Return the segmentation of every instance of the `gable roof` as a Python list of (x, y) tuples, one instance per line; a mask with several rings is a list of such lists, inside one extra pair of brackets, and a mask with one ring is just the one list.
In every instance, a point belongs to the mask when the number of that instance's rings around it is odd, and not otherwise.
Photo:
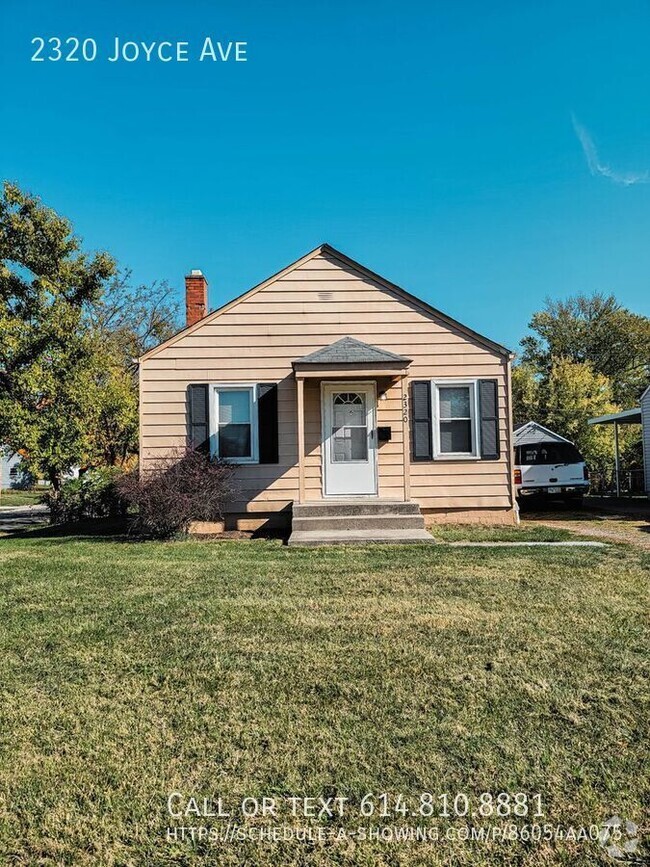
[(349, 336), (346, 336), (329, 345), (295, 360), (293, 364), (349, 364), (354, 363), (367, 364), (387, 362), (391, 363), (398, 362), (408, 364), (411, 360), (390, 351), (369, 344)]
[(432, 315), (445, 324), (456, 329), (465, 335), (493, 351), (508, 358), (513, 358), (513, 353), (505, 347), (476, 332), (440, 311), (337, 250), (328, 244), (324, 243), (257, 285), (218, 308), (193, 324), (182, 329), (170, 338), (150, 350), (138, 360), (142, 362), (152, 357), (162, 350), (176, 343), (179, 339), (192, 333), (204, 325), (210, 323), (239, 303), (251, 297), (258, 292), (320, 255), (326, 255), (336, 260), (365, 277), (377, 283), (397, 296), (417, 307), (423, 312)]
[(515, 445), (530, 445), (541, 442), (546, 442), (550, 441), (557, 442), (565, 442), (570, 443), (571, 441), (547, 428), (540, 424), (533, 421), (530, 421), (515, 427), (513, 441)]

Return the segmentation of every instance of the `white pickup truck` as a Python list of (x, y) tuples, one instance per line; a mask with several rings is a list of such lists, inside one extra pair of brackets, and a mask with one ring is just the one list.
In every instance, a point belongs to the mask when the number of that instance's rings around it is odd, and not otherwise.
[(578, 504), (589, 489), (589, 472), (583, 457), (573, 443), (535, 422), (528, 422), (515, 430), (514, 436), (515, 458), (515, 482), (517, 498), (522, 505), (524, 501), (557, 500)]

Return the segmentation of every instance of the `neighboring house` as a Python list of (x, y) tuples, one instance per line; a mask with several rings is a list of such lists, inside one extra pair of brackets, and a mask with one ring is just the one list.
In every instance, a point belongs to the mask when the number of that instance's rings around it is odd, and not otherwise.
[[(0, 446), (0, 471), (1, 485), (2, 489), (31, 487), (34, 486), (45, 487), (49, 486), (49, 482), (42, 479), (35, 479), (29, 471), (24, 469), (20, 469), (22, 458), (20, 454), (13, 452), (7, 447)], [(75, 467), (63, 475), (64, 479), (78, 478), (79, 474), (79, 468)]]
[(12, 452), (6, 447), (0, 447), (0, 488), (5, 489), (18, 486), (22, 483), (23, 475), (19, 469), (22, 458), (19, 454)]
[(208, 444), (213, 454), (235, 462), (238, 493), (227, 518), (227, 526), (251, 529), (293, 517), (294, 541), (319, 528), (334, 537), (364, 530), (396, 540), (423, 537), (421, 512), (427, 523), (450, 520), (495, 523), (515, 523), (511, 442), (510, 351), (428, 305), (325, 244), (236, 299), (207, 315), (207, 282), (199, 270), (186, 277), (187, 327), (140, 359), (141, 461), (145, 469), (187, 442)]

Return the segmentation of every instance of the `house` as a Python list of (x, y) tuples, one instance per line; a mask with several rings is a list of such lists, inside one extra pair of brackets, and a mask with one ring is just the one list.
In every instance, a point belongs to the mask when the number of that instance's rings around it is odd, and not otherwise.
[(6, 489), (22, 487), (30, 483), (31, 478), (27, 472), (21, 470), (22, 456), (5, 446), (0, 446), (0, 489)]
[(510, 366), (512, 355), (507, 349), (454, 320), (331, 247), (324, 244), (244, 294), (208, 314), (206, 278), (195, 270), (186, 279), (187, 327), (140, 358), (141, 464), (144, 470), (186, 442), (209, 445), (212, 454), (236, 463), (237, 498), (225, 519), (229, 528), (250, 529), (293, 521), (292, 542), (320, 540), (381, 538), (402, 541), (430, 538), (421, 528), (443, 520), (508, 524), (517, 521), (512, 468)]
[[(32, 473), (23, 463), (23, 454), (13, 451), (7, 446), (0, 446), (0, 480), (2, 490), (14, 488), (19, 489), (42, 487), (48, 487), (50, 483), (42, 478), (36, 478)], [(79, 478), (80, 467), (74, 467), (62, 475), (63, 479)]]

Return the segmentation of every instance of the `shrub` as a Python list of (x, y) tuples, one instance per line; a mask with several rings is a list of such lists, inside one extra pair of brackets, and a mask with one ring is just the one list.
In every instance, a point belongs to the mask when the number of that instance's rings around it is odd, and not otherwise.
[(118, 468), (112, 467), (90, 469), (78, 478), (64, 481), (58, 493), (50, 489), (44, 496), (44, 501), (50, 510), (50, 519), (52, 523), (75, 522), (89, 518), (116, 517), (125, 514), (126, 505), (118, 489), (117, 482), (123, 472)]
[(131, 527), (137, 535), (154, 538), (167, 538), (179, 533), (186, 533), (192, 521), (209, 521), (222, 519), (224, 506), (233, 495), (232, 480), (234, 467), (215, 459), (200, 451), (193, 449), (180, 449), (141, 473), (135, 470), (125, 475), (120, 481), (119, 487), (121, 495), (134, 510)]

